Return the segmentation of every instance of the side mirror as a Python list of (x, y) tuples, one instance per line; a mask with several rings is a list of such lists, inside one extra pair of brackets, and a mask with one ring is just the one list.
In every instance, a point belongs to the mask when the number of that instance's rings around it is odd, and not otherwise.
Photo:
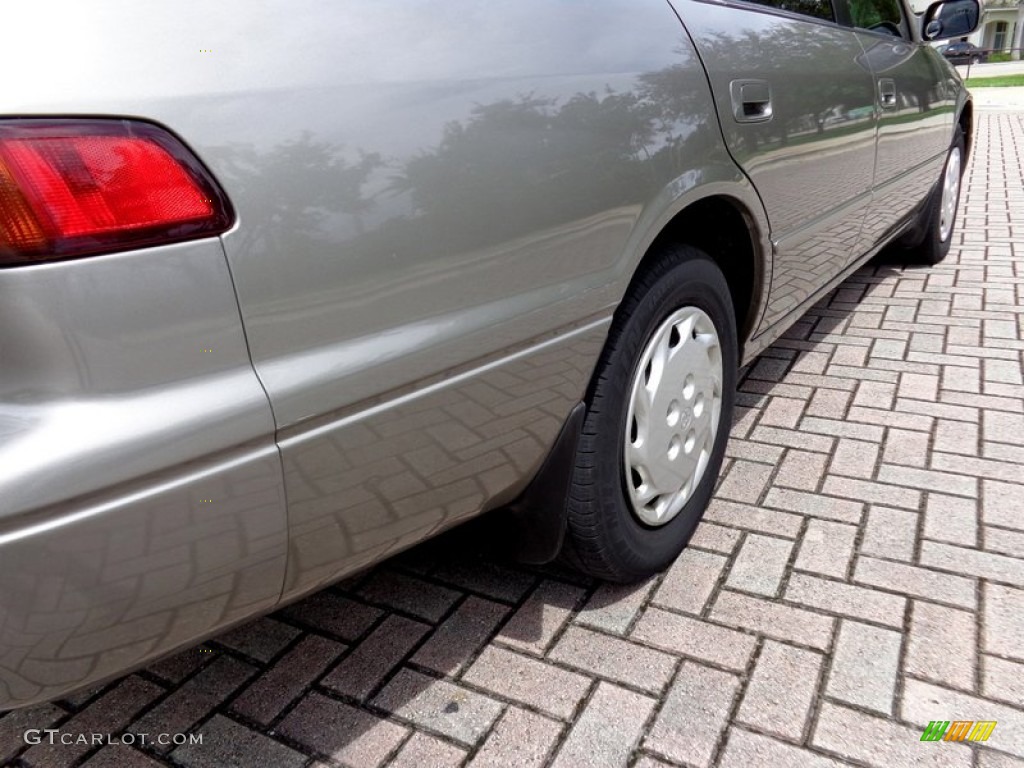
[(923, 22), (923, 39), (927, 41), (946, 39), (963, 36), (971, 33), (976, 29), (980, 20), (980, 5), (978, 0), (941, 0), (930, 5), (924, 15)]

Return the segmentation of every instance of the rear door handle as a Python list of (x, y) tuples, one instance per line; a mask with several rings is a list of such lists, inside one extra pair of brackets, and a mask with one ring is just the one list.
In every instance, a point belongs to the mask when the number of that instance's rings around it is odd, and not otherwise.
[(760, 122), (772, 120), (773, 113), (770, 84), (766, 81), (745, 79), (730, 81), (730, 93), (734, 117), (737, 122), (746, 123)]
[(897, 107), (897, 95), (895, 81), (890, 78), (881, 78), (878, 82), (879, 99), (882, 107), (887, 109), (891, 109)]

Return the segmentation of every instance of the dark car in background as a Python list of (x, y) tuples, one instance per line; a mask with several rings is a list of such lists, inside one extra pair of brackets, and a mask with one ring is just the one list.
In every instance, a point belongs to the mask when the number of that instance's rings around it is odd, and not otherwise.
[(969, 42), (956, 42), (945, 46), (941, 53), (950, 63), (957, 64), (969, 64), (984, 63), (988, 61), (988, 51), (980, 48)]

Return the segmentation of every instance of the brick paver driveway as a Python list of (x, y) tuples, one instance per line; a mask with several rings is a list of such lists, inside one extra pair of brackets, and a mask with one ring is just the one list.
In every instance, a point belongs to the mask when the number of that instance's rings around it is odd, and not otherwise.
[[(877, 263), (858, 272), (756, 362), (742, 381), (739, 412), (717, 496), (692, 545), (665, 575), (633, 588), (600, 587), (559, 571), (522, 569), (471, 556), (457, 538), (422, 547), (371, 572), (137, 674), (66, 701), (0, 717), (0, 762), (25, 765), (346, 766), (760, 766), (1024, 766), (1024, 391), (1021, 360), (1024, 347), (1024, 113), (982, 114), (962, 208), (961, 247), (938, 269), (911, 269)], [(202, 746), (24, 745), (25, 728), (58, 728), (62, 734), (202, 733)], [(918, 740), (930, 720), (993, 720), (999, 723), (984, 746)]]

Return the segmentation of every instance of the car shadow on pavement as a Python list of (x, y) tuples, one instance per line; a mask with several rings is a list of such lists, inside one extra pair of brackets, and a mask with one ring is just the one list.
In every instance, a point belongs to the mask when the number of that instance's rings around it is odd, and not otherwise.
[[(241, 739), (263, 739), (268, 746), (354, 765), (377, 765), (405, 742), (411, 728), (432, 732), (466, 748), (476, 744), (501, 716), (505, 705), (488, 694), (496, 660), (488, 658), (471, 671), (483, 651), (499, 656), (502, 647), (541, 657), (567, 621), (598, 588), (595, 581), (561, 565), (525, 566), (501, 551), (500, 527), (486, 516), (395, 556), (375, 567), (133, 673), (50, 704), (0, 715), (0, 765), (18, 757), (34, 766), (63, 765), (91, 756), (99, 749), (44, 744), (26, 747), (21, 733), (28, 728), (55, 728), (72, 740), (102, 732), (105, 744), (122, 736), (133, 746), (102, 747), (103, 752), (137, 749), (162, 762), (209, 765), (230, 763), (231, 744)], [(204, 734), (203, 745), (140, 744), (141, 734)], [(591, 607), (603, 608), (615, 602), (615, 592), (600, 593)]]

